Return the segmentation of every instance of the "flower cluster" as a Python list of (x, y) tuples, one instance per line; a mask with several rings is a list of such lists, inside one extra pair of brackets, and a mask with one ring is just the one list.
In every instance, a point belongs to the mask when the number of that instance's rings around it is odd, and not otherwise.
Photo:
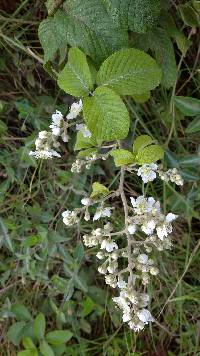
[[(61, 112), (57, 110), (52, 116), (52, 121), (49, 127), (50, 127), (51, 131), (40, 131), (38, 137), (35, 142), (36, 150), (34, 151), (30, 151), (28, 155), (33, 156), (38, 159), (49, 159), (55, 157), (62, 157), (56, 150), (60, 145), (58, 140), (60, 136), (63, 142), (68, 142), (69, 138), (67, 131), (68, 127), (72, 125), (68, 123), (68, 121), (76, 118), (80, 113), (82, 109), (82, 102), (81, 100), (77, 103), (73, 103), (68, 114), (67, 115), (65, 120)], [(82, 131), (85, 137), (90, 137), (91, 135), (87, 127), (83, 124), (77, 124), (77, 130)]]
[(176, 168), (170, 169), (169, 170), (165, 172), (159, 168), (157, 164), (152, 163), (150, 164), (145, 164), (138, 168), (137, 173), (137, 175), (141, 177), (144, 183), (147, 183), (156, 179), (157, 174), (157, 172), (160, 177), (163, 180), (167, 182), (171, 181), (178, 185), (182, 186), (183, 184), (183, 180), (181, 176)]

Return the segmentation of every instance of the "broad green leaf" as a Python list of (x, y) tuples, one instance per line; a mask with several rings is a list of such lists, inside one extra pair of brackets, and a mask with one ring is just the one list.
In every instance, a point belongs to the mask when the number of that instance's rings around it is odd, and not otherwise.
[(178, 8), (180, 12), (182, 19), (185, 24), (185, 25), (193, 27), (199, 27), (200, 25), (200, 18), (198, 14), (193, 7), (186, 3), (187, 4), (182, 4), (178, 6)]
[(26, 350), (20, 351), (18, 354), (17, 352), (17, 356), (38, 356), (38, 354), (37, 350), (29, 349), (30, 350)]
[(166, 31), (160, 28), (157, 29), (153, 31), (152, 31), (148, 34), (149, 40), (149, 44), (150, 48), (154, 51), (156, 60), (159, 65), (161, 66), (162, 70), (162, 83), (166, 88), (170, 88), (174, 83), (176, 79), (177, 75), (177, 69), (175, 57), (174, 50), (171, 40)]
[(63, 32), (59, 22), (50, 17), (46, 19), (41, 22), (38, 31), (38, 36), (44, 51), (44, 61), (46, 64), (49, 60), (53, 60), (55, 56), (57, 51), (64, 47), (67, 47), (67, 38)]
[(70, 48), (68, 55), (68, 61), (66, 65), (63, 70), (59, 73), (58, 78), (58, 85), (67, 93), (74, 96), (78, 96), (78, 97), (87, 95), (91, 91), (93, 87), (93, 83), (92, 78), (85, 54), (81, 50), (77, 48)]
[(176, 106), (184, 115), (189, 116), (195, 116), (200, 114), (200, 100), (195, 98), (189, 97), (180, 96), (176, 96), (175, 95), (174, 100)]
[(138, 136), (134, 141), (133, 146), (133, 153), (136, 153), (144, 148), (149, 145), (155, 142), (156, 141), (149, 136), (150, 135), (142, 135)]
[(131, 164), (135, 162), (135, 157), (130, 151), (123, 149), (122, 149), (111, 150), (110, 154), (114, 159), (115, 165), (117, 166), (121, 166)]
[(158, 145), (150, 145), (139, 151), (136, 156), (135, 159), (138, 164), (148, 164), (153, 163), (163, 158), (164, 154), (164, 150)]
[(73, 256), (76, 262), (79, 263), (80, 263), (84, 256), (84, 247), (81, 241), (76, 247), (74, 251)]
[(132, 48), (121, 50), (113, 54), (104, 61), (99, 70), (97, 77), (97, 82), (101, 85), (110, 87), (121, 95), (125, 95), (142, 94), (147, 91), (154, 89), (155, 87), (159, 85), (161, 78), (161, 71), (154, 59), (147, 54), (139, 50)]
[(150, 98), (150, 91), (147, 92), (142, 94), (136, 94), (132, 95), (132, 97), (136, 103), (143, 103), (149, 100)]
[(36, 349), (36, 347), (34, 343), (33, 342), (30, 337), (26, 336), (25, 336), (22, 341), (23, 345), (25, 349), (32, 349), (32, 350)]
[(106, 5), (111, 17), (116, 23), (120, 24), (120, 27), (124, 29), (129, 29), (132, 31), (142, 33), (147, 31), (151, 29), (155, 26), (159, 17), (160, 9), (160, 0), (142, 0), (144, 1), (138, 0), (104, 0), (105, 5)]
[(76, 150), (81, 150), (81, 149), (93, 147), (97, 145), (97, 141), (91, 137), (84, 137), (82, 132), (80, 130), (77, 134), (75, 147), (73, 148)]
[(53, 345), (57, 346), (67, 342), (72, 338), (73, 334), (71, 331), (67, 330), (56, 330), (54, 331), (50, 331), (52, 332), (47, 333), (46, 338), (47, 342)]
[(83, 107), (84, 117), (88, 128), (92, 134), (96, 139), (107, 140), (111, 140), (122, 139), (126, 137), (128, 133), (129, 129), (130, 121), (129, 115), (126, 107), (122, 100), (115, 92), (108, 88), (102, 87), (98, 87), (94, 92), (92, 97), (84, 98), (83, 103)]
[(78, 157), (82, 158), (80, 157), (88, 157), (93, 155), (99, 152), (97, 150), (96, 148), (89, 148), (82, 151), (79, 151), (78, 156)]
[(44, 338), (45, 331), (46, 325), (46, 323), (44, 315), (41, 313), (39, 313), (35, 319), (34, 322), (34, 327), (33, 325), (34, 330), (34, 334), (37, 339), (40, 340)]
[(102, 184), (101, 184), (98, 182), (94, 182), (92, 185), (92, 192), (90, 196), (91, 198), (95, 198), (102, 195), (106, 195), (109, 194), (109, 189)]
[(196, 117), (187, 127), (185, 131), (185, 133), (191, 134), (193, 133), (200, 132), (200, 117)]
[(39, 347), (40, 351), (43, 356), (55, 356), (55, 354), (53, 350), (50, 346), (46, 341), (47, 340), (42, 340), (40, 343)]
[(26, 322), (24, 321), (19, 321), (21, 322), (17, 322), (10, 326), (10, 327), (7, 333), (8, 339), (15, 345), (19, 345), (20, 342), (24, 334), (24, 332), (23, 332), (26, 325)]
[(28, 321), (32, 319), (31, 315), (28, 309), (22, 304), (20, 304), (16, 303), (11, 306), (11, 310), (15, 315), (17, 319), (17, 320), (22, 321)]
[(128, 35), (127, 31), (120, 28), (119, 24), (112, 20), (102, 1), (100, 0), (66, 0), (64, 3), (64, 9), (67, 11), (60, 10), (56, 12), (54, 19), (62, 31), (62, 36), (65, 36), (67, 43), (73, 47), (79, 47), (83, 52), (91, 57), (94, 61), (94, 62), (99, 64), (113, 52), (121, 48), (128, 46)]

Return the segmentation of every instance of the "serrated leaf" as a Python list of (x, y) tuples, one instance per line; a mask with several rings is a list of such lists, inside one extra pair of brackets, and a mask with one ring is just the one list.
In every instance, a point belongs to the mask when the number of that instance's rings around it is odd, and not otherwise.
[(150, 145), (139, 151), (136, 156), (135, 159), (138, 164), (148, 164), (153, 163), (163, 158), (164, 154), (164, 150), (158, 145)]
[(115, 165), (117, 166), (121, 166), (130, 164), (135, 162), (135, 157), (130, 151), (123, 149), (122, 149), (111, 150), (110, 154), (114, 159)]
[(40, 351), (43, 356), (55, 356), (55, 354), (53, 350), (50, 346), (46, 341), (47, 340), (42, 340), (40, 343), (39, 347)]
[(125, 29), (129, 29), (135, 32), (143, 33), (151, 29), (155, 26), (159, 17), (160, 9), (160, 0), (142, 0), (144, 1), (138, 0), (104, 0), (106, 6), (113, 20), (117, 23), (119, 23), (121, 28)]
[(67, 39), (63, 32), (61, 27), (59, 21), (55, 21), (55, 19), (50, 17), (46, 19), (41, 22), (38, 31), (38, 36), (44, 51), (44, 61), (45, 63), (49, 61), (54, 59), (55, 55), (58, 50), (63, 47), (67, 47)]
[(81, 150), (81, 149), (93, 147), (97, 145), (97, 141), (91, 137), (84, 137), (82, 132), (80, 130), (77, 134), (75, 147), (73, 148), (76, 150)]
[(64, 3), (64, 7), (67, 11), (58, 10), (54, 17), (62, 30), (68, 44), (73, 47), (76, 46), (83, 50), (83, 52), (91, 57), (95, 63), (100, 63), (112, 53), (115, 51), (128, 45), (128, 34), (126, 30), (121, 29), (119, 25), (111, 19), (102, 1), (100, 0), (66, 0)]
[(185, 133), (191, 134), (193, 133), (200, 132), (200, 117), (198, 117), (194, 119), (187, 127), (185, 131)]
[(155, 142), (154, 138), (153, 140), (149, 135), (142, 135), (138, 136), (134, 141), (133, 146), (133, 152), (134, 154), (141, 150), (147, 146)]
[(102, 184), (101, 184), (98, 182), (94, 182), (92, 185), (92, 192), (90, 196), (91, 198), (95, 198), (102, 195), (106, 195), (109, 194), (109, 189)]
[(162, 71), (162, 83), (166, 88), (170, 88), (174, 83), (176, 79), (177, 75), (177, 69), (175, 57), (174, 50), (172, 43), (169, 36), (166, 31), (158, 27), (155, 31), (151, 31), (148, 35), (150, 48), (155, 52), (155, 56), (157, 63), (161, 65)]
[(136, 94), (132, 95), (132, 97), (136, 103), (143, 103), (149, 100), (150, 98), (150, 91), (148, 91), (148, 92), (140, 94)]
[(71, 95), (80, 97), (87, 95), (91, 91), (93, 87), (93, 83), (92, 78), (85, 54), (81, 50), (77, 48), (70, 48), (68, 55), (68, 61), (66, 65), (63, 70), (59, 73), (58, 78), (58, 85), (67, 93)]
[(200, 25), (200, 16), (199, 18), (198, 14), (193, 7), (186, 3), (187, 4), (182, 4), (178, 6), (178, 8), (180, 12), (183, 22), (188, 26), (195, 27), (199, 27)]
[(96, 148), (89, 148), (87, 149), (86, 149), (82, 151), (81, 150), (78, 154), (78, 157), (88, 157), (92, 155), (97, 153), (98, 152)]
[(47, 342), (53, 345), (57, 346), (67, 342), (72, 338), (73, 334), (71, 331), (67, 330), (56, 330), (54, 331), (50, 331), (52, 332), (47, 333), (46, 338)]
[(176, 96), (175, 95), (174, 100), (176, 106), (184, 115), (189, 116), (195, 116), (200, 114), (200, 100), (195, 98), (189, 97), (180, 96)]
[(111, 88), (121, 95), (125, 95), (142, 94), (147, 91), (154, 89), (155, 87), (159, 85), (161, 77), (161, 71), (154, 59), (147, 54), (139, 50), (133, 48), (121, 50), (113, 54), (105, 60), (101, 66), (97, 75), (97, 83), (101, 85), (110, 87)]
[(98, 87), (93, 94), (93, 96), (88, 98), (84, 98), (83, 103), (83, 107), (84, 117), (88, 128), (92, 134), (96, 139), (107, 140), (123, 139), (127, 136), (129, 128), (130, 122), (129, 114), (125, 105), (119, 96), (115, 92), (108, 88)]
[(27, 321), (32, 319), (31, 315), (29, 311), (24, 305), (16, 303), (11, 306), (11, 310), (15, 315), (17, 319), (17, 320), (22, 321)]
[(46, 323), (44, 315), (41, 313), (39, 313), (36, 318), (35, 318), (33, 327), (34, 331), (34, 334), (37, 339), (40, 340), (44, 338), (45, 331), (46, 325)]

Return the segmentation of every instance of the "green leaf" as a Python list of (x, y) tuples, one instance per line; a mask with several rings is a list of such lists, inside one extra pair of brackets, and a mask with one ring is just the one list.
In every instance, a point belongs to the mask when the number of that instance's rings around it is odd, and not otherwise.
[(92, 185), (92, 192), (90, 196), (91, 198), (95, 198), (102, 195), (106, 195), (109, 194), (109, 189), (102, 184), (101, 184), (98, 182), (94, 182)]
[(75, 47), (79, 47), (83, 52), (91, 57), (94, 61), (94, 62), (99, 64), (113, 52), (128, 45), (128, 34), (126, 30), (120, 28), (118, 23), (112, 20), (102, 1), (100, 0), (66, 0), (64, 3), (65, 11), (60, 10), (56, 12), (54, 18), (62, 32), (62, 35), (70, 46)]
[(175, 57), (174, 50), (172, 43), (169, 36), (166, 31), (160, 28), (159, 28), (154, 31), (152, 31), (148, 34), (149, 40), (149, 44), (150, 48), (154, 51), (156, 60), (159, 65), (161, 66), (162, 70), (162, 83), (166, 88), (170, 88), (174, 83), (176, 79), (177, 75), (177, 69)]
[(200, 131), (200, 117), (196, 117), (187, 127), (185, 131), (185, 133), (192, 134)]
[(73, 334), (71, 331), (67, 330), (56, 330), (54, 331), (50, 331), (52, 332), (47, 333), (46, 338), (47, 342), (53, 345), (57, 346), (67, 342), (72, 338)]
[(185, 24), (185, 25), (193, 27), (199, 27), (200, 25), (200, 19), (197, 12), (188, 4), (187, 3), (183, 5), (179, 5), (178, 8), (180, 11), (181, 16), (183, 21)]
[(36, 349), (36, 347), (34, 343), (33, 342), (30, 337), (26, 336), (25, 336), (22, 341), (23, 345), (25, 349), (32, 349), (32, 350)]
[(106, 6), (112, 18), (116, 23), (120, 24), (121, 28), (125, 29), (129, 29), (135, 32), (143, 33), (151, 29), (155, 26), (159, 17), (160, 9), (160, 0), (142, 0), (144, 1), (138, 0), (104, 0)]
[(87, 149), (86, 149), (82, 151), (81, 150), (78, 154), (78, 157), (88, 157), (93, 155), (99, 152), (97, 150), (96, 148), (89, 148)]
[(81, 50), (77, 48), (70, 48), (68, 55), (68, 61), (66, 65), (63, 70), (59, 73), (58, 78), (58, 85), (67, 93), (71, 95), (80, 97), (87, 95), (91, 91), (93, 87), (93, 83), (92, 78), (85, 54)]
[(46, 325), (46, 323), (44, 315), (41, 313), (39, 313), (35, 319), (33, 329), (34, 327), (34, 334), (37, 339), (40, 340), (44, 338), (45, 331)]
[(150, 98), (150, 91), (140, 94), (136, 94), (132, 95), (132, 97), (136, 103), (143, 103), (149, 100)]
[(42, 242), (42, 237), (39, 235), (32, 235), (28, 237), (22, 242), (22, 245), (25, 247), (32, 247)]
[(31, 315), (29, 311), (24, 305), (16, 303), (11, 306), (11, 310), (15, 315), (17, 319), (17, 320), (22, 321), (28, 321), (32, 319)]
[(83, 110), (86, 123), (88, 128), (94, 137), (98, 139), (105, 140), (109, 140), (122, 139), (126, 137), (128, 133), (130, 122), (129, 115), (126, 106), (118, 95), (110, 89), (102, 87), (98, 87), (94, 92), (92, 97), (86, 98), (83, 101)]
[(10, 341), (15, 345), (19, 345), (20, 342), (23, 336), (23, 332), (25, 325), (26, 327), (26, 322), (24, 321), (19, 321), (21, 322), (17, 322), (10, 326), (9, 331), (8, 329), (7, 335)]
[(53, 60), (55, 56), (57, 51), (64, 47), (67, 47), (67, 39), (65, 35), (62, 30), (62, 25), (61, 27), (59, 21), (55, 21), (55, 19), (50, 17), (46, 19), (41, 22), (38, 31), (38, 36), (44, 51), (44, 61), (46, 64), (49, 60)]
[(38, 354), (37, 350), (33, 350), (32, 349), (28, 350), (26, 350), (20, 351), (18, 354), (17, 352), (17, 356), (38, 356)]
[(97, 141), (94, 138), (90, 137), (84, 137), (82, 132), (80, 130), (77, 134), (75, 147), (73, 148), (76, 150), (80, 150), (85, 148), (89, 148), (97, 145)]
[(142, 135), (138, 136), (134, 141), (133, 146), (133, 153), (136, 153), (144, 148), (149, 145), (155, 142), (156, 141), (149, 136), (150, 135)]
[(135, 157), (130, 151), (123, 149), (122, 149), (111, 150), (110, 154), (114, 159), (115, 165), (117, 166), (121, 166), (130, 164), (135, 162)]
[(174, 100), (176, 106), (184, 115), (189, 116), (195, 116), (200, 114), (200, 100), (195, 98), (189, 97), (180, 96), (176, 96), (175, 95)]
[(156, 63), (154, 59), (147, 54), (139, 50), (132, 48), (121, 50), (113, 54), (104, 61), (99, 70), (97, 77), (97, 82), (101, 85), (108, 86), (117, 92), (121, 95), (125, 95), (142, 94), (147, 91), (154, 89), (155, 87), (159, 85), (161, 77), (161, 73), (160, 69)]
[(135, 159), (138, 164), (148, 164), (153, 163), (163, 158), (164, 154), (164, 150), (158, 145), (150, 145), (139, 151), (136, 156)]
[(39, 347), (40, 351), (43, 356), (55, 356), (55, 354), (53, 350), (48, 343), (44, 340), (43, 339), (40, 343)]

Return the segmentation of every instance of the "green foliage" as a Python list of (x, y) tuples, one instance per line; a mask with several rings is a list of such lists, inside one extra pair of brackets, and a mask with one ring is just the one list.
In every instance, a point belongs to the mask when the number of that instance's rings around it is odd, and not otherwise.
[(113, 89), (121, 95), (125, 95), (142, 94), (147, 91), (151, 90), (158, 86), (160, 82), (161, 73), (159, 68), (153, 58), (141, 51), (132, 48), (119, 51), (113, 54), (105, 60), (101, 66), (97, 76), (97, 81), (99, 85), (107, 86)]
[(108, 194), (109, 194), (109, 189), (104, 186), (105, 185), (98, 183), (100, 182), (94, 182), (92, 185), (92, 192), (90, 196), (92, 198), (97, 198), (98, 196), (102, 196), (102, 195), (104, 196)]
[(176, 96), (175, 95), (174, 100), (176, 106), (184, 115), (189, 116), (193, 116), (200, 115), (200, 100), (195, 98), (189, 97), (180, 96)]
[(115, 23), (119, 23), (122, 29), (128, 29), (132, 31), (141, 33), (145, 32), (149, 30), (156, 25), (159, 17), (160, 9), (160, 0), (145, 0), (141, 2), (140, 0), (105, 0), (105, 5), (106, 5), (111, 17)]
[(58, 84), (65, 92), (75, 96), (81, 97), (87, 95), (91, 91), (93, 87), (93, 83), (92, 78), (85, 54), (77, 48), (70, 48), (68, 55), (68, 61), (66, 65), (63, 70), (59, 73), (58, 78)]
[(136, 156), (135, 159), (135, 161), (139, 164), (148, 164), (153, 163), (163, 158), (164, 154), (164, 150), (158, 145), (151, 145), (149, 146), (144, 148), (140, 150), (139, 151)]
[(40, 315), (39, 313), (35, 319), (33, 329), (34, 327), (34, 334), (37, 339), (40, 340), (44, 338), (45, 331), (46, 325), (46, 323), (44, 315), (41, 312)]
[(55, 354), (53, 350), (50, 345), (45, 341), (47, 340), (42, 340), (40, 343), (40, 348), (39, 346), (40, 351), (43, 356), (55, 356)]
[(150, 98), (150, 91), (149, 91), (147, 92), (146, 92), (142, 94), (136, 94), (132, 95), (132, 97), (136, 103), (143, 103), (149, 100)]
[(82, 132), (80, 130), (77, 134), (75, 147), (73, 148), (76, 150), (80, 150), (85, 148), (89, 148), (97, 145), (97, 141), (91, 137), (90, 138), (88, 137), (84, 137)]
[(144, 148), (155, 142), (154, 138), (153, 140), (149, 135), (142, 135), (138, 136), (134, 141), (133, 146), (133, 153), (135, 154), (137, 153)]
[(191, 121), (190, 123), (187, 127), (185, 131), (186, 133), (191, 134), (196, 133), (200, 131), (200, 117), (196, 117), (193, 121), (192, 119), (192, 123)]
[(133, 154), (129, 151), (124, 149), (116, 149), (111, 151), (110, 154), (114, 159), (115, 164), (117, 167), (120, 166), (127, 165), (135, 162), (135, 158)]
[(52, 331), (46, 334), (46, 341), (50, 344), (56, 346), (58, 346), (69, 341), (72, 338), (73, 334), (68, 330), (54, 330), (56, 331)]
[[(197, 2), (194, 2), (190, 1), (186, 3), (178, 6), (182, 19), (185, 24), (185, 25), (193, 27), (199, 27), (200, 25), (200, 10), (198, 13), (198, 8), (195, 4), (197, 4)], [(194, 8), (193, 5), (193, 3), (194, 4)]]
[(83, 108), (84, 116), (87, 126), (92, 134), (96, 139), (105, 140), (110, 140), (121, 139), (126, 137), (128, 133), (130, 121), (128, 112), (125, 105), (119, 96), (115, 92), (108, 88), (102, 87), (98, 87), (94, 92), (92, 97), (84, 98), (83, 104)]

